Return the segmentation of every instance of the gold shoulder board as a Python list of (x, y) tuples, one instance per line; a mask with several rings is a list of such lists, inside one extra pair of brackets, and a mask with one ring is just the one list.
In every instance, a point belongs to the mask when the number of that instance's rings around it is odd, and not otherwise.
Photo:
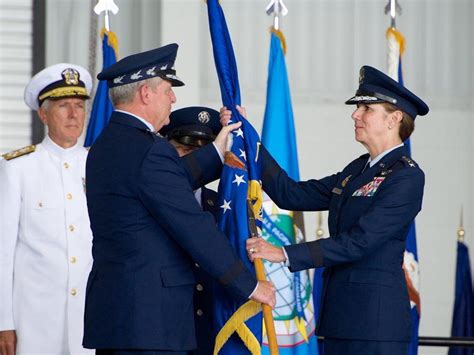
[(36, 147), (36, 145), (29, 145), (31, 146), (24, 147), (10, 152), (3, 155), (2, 156), (6, 161), (11, 160), (19, 157), (25, 155), (29, 154), (35, 151)]

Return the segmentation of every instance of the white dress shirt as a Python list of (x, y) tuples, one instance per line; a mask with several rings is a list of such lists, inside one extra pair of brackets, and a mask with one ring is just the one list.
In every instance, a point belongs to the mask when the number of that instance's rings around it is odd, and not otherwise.
[(84, 307), (86, 283), (92, 264), (91, 248), (92, 240), (85, 194), (85, 164), (88, 150), (79, 145), (66, 149), (57, 145), (47, 136), (34, 152), (9, 160), (0, 160), (0, 330), (15, 330), (18, 338), (17, 354), (76, 354), (93, 353), (82, 347)]

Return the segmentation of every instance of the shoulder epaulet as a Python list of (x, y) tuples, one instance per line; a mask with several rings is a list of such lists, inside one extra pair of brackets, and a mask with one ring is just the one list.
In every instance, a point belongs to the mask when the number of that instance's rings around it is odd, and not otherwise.
[(6, 161), (11, 160), (31, 153), (35, 151), (36, 149), (36, 145), (30, 145), (10, 152), (3, 155), (2, 156)]
[(418, 166), (417, 163), (410, 158), (406, 156), (402, 156), (400, 159), (404, 164), (404, 165), (409, 167), (414, 168)]

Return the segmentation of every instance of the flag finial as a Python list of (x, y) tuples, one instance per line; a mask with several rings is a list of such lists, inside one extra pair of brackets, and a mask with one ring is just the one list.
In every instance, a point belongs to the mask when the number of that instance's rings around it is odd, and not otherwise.
[(269, 15), (273, 14), (274, 16), (274, 28), (275, 30), (279, 30), (279, 22), (280, 16), (285, 16), (288, 14), (288, 10), (286, 6), (283, 2), (283, 0), (271, 0), (269, 4), (267, 6), (265, 10), (266, 10), (267, 15)]
[(460, 221), (460, 225), (457, 232), (458, 240), (459, 242), (463, 242), (464, 241), (465, 231), (463, 227), (463, 208), (461, 205)]
[(396, 28), (396, 19), (397, 13), (401, 15), (402, 11), (402, 9), (398, 1), (399, 0), (389, 0), (388, 4), (385, 7), (385, 14), (390, 14), (391, 18), (391, 26), (392, 28)]
[(107, 31), (110, 31), (109, 12), (109, 11), (113, 13), (115, 15), (117, 14), (119, 10), (118, 6), (114, 3), (114, 0), (98, 0), (98, 4), (94, 7), (94, 11), (99, 17), (102, 12), (105, 12), (105, 27)]

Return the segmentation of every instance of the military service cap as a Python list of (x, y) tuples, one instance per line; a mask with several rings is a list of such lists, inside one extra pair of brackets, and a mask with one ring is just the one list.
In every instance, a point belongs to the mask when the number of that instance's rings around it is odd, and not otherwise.
[(108, 87), (114, 87), (152, 78), (157, 76), (170, 82), (174, 86), (183, 86), (184, 84), (176, 75), (174, 64), (177, 55), (178, 45), (173, 43), (165, 46), (148, 51), (135, 54), (124, 58), (107, 68), (97, 75), (98, 80), (107, 80)]
[(197, 106), (184, 108), (174, 111), (170, 115), (170, 124), (163, 127), (159, 132), (168, 139), (173, 139), (183, 144), (199, 147), (203, 146), (213, 141), (221, 129), (222, 127), (219, 120), (219, 112), (213, 109), (206, 107), (201, 107)]
[(70, 97), (88, 99), (92, 88), (92, 80), (88, 71), (82, 67), (77, 65), (66, 63), (60, 63), (48, 67), (37, 73), (30, 81), (26, 87), (24, 93), (24, 101), (31, 109), (36, 111), (46, 99), (60, 99)]
[(386, 102), (392, 104), (409, 115), (414, 119), (418, 115), (422, 116), (428, 114), (429, 108), (425, 102), (418, 97), (399, 83), (380, 71), (370, 66), (364, 66), (360, 69), (359, 86), (356, 95), (345, 102), (347, 104), (351, 104), (364, 103), (369, 104)]

